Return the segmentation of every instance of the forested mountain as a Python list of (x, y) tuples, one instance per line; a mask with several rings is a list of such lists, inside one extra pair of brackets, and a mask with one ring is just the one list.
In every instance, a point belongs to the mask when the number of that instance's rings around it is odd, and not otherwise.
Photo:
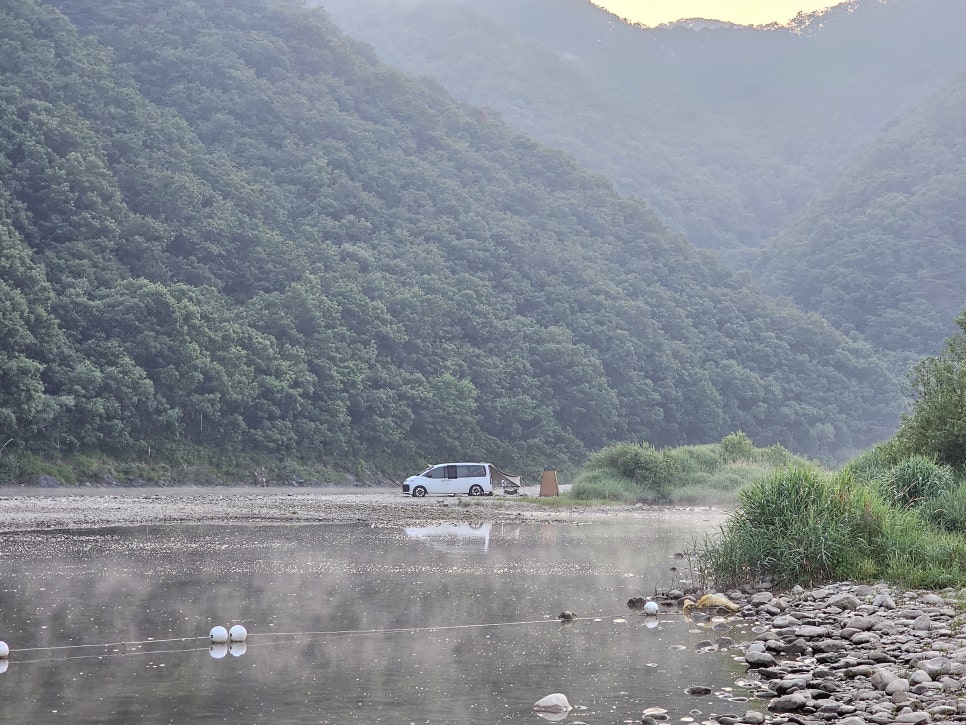
[(384, 66), (365, 47), (344, 37), (323, 14), (286, 1), (172, 0), (162, 5), (144, 0), (0, 0), (0, 443), (7, 451), (101, 450), (128, 457), (192, 446), (332, 461), (367, 460), (398, 472), (426, 459), (485, 457), (512, 466), (577, 461), (590, 449), (615, 440), (645, 439), (657, 445), (714, 440), (741, 428), (762, 446), (777, 442), (813, 456), (840, 456), (888, 435), (898, 419), (896, 382), (866, 345), (847, 340), (820, 318), (774, 302), (739, 283), (729, 271), (665, 227), (643, 202), (623, 197), (561, 153), (510, 132), (496, 115), (459, 105), (433, 83), (409, 80)]
[(582, 0), (352, 0), (324, 0), (346, 30), (371, 42), (393, 65), (438, 79), (459, 98), (499, 109), (514, 127), (568, 151), (627, 191), (639, 194), (694, 242), (717, 249), (735, 268), (750, 268), (770, 292), (789, 296), (804, 309), (818, 312), (847, 334), (865, 336), (901, 376), (921, 355), (936, 353), (966, 301), (962, 291), (966, 233), (962, 215), (963, 119), (966, 113), (961, 74), (966, 72), (966, 47), (957, 36), (966, 23), (966, 4), (955, 0), (858, 0), (821, 13), (799, 16), (791, 26), (753, 29), (722, 24), (682, 23), (650, 29), (626, 25)]
[(666, 220), (696, 244), (718, 250), (738, 268), (745, 265), (742, 249), (756, 248), (795, 219), (813, 197), (823, 192), (894, 116), (924, 98), (966, 66), (966, 46), (959, 37), (966, 22), (966, 3), (956, 0), (858, 0), (817, 15), (801, 16), (792, 27), (751, 28), (725, 25), (679, 24), (651, 29), (631, 26), (582, 0), (319, 0), (349, 34), (366, 40), (393, 66), (437, 79), (458, 99), (500, 111), (512, 127), (569, 153), (612, 180), (621, 191), (643, 196)]
[(939, 342), (955, 330), (953, 322), (966, 305), (966, 73), (889, 128), (829, 192), (810, 206), (801, 220), (780, 235), (760, 256), (759, 272), (772, 290), (791, 296), (802, 308), (819, 312), (840, 329), (859, 332), (877, 348), (894, 354), (897, 369), (909, 369), (921, 356), (939, 352)]

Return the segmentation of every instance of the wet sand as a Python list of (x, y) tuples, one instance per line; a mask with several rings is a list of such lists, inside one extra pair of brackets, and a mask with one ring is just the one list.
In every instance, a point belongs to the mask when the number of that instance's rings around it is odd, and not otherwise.
[(542, 507), (527, 495), (538, 491), (525, 489), (522, 495), (472, 498), (467, 496), (412, 498), (395, 489), (338, 489), (173, 488), (47, 489), (16, 487), (0, 487), (0, 531), (100, 528), (104, 527), (173, 524), (246, 523), (337, 523), (360, 522), (375, 525), (416, 525), (450, 521), (472, 522), (587, 522), (616, 516), (645, 517), (664, 515), (680, 517), (691, 512), (700, 520), (725, 518), (721, 510), (623, 506), (556, 509)]

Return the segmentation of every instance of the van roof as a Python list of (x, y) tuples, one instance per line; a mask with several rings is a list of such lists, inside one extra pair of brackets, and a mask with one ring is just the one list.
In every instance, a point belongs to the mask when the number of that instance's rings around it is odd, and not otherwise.
[(486, 462), (476, 461), (470, 461), (468, 462), (465, 461), (461, 462), (448, 462), (432, 464), (431, 463), (430, 467), (434, 467), (444, 465), (492, 465)]

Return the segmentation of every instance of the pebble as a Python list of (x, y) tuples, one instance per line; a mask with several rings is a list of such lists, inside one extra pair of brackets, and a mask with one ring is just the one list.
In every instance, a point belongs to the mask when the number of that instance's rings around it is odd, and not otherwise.
[(842, 582), (806, 590), (799, 587), (787, 593), (752, 587), (728, 595), (742, 610), (730, 621), (733, 626), (743, 618), (752, 626), (742, 629), (751, 639), (729, 645), (742, 651), (749, 675), (735, 683), (754, 688), (756, 697), (763, 698), (766, 712), (749, 711), (742, 717), (730, 714), (712, 718), (721, 725), (726, 721), (754, 725), (873, 725), (895, 723), (910, 725), (966, 721), (966, 631), (955, 612), (966, 600), (966, 590), (945, 590), (941, 592), (898, 592), (883, 584), (872, 586)]

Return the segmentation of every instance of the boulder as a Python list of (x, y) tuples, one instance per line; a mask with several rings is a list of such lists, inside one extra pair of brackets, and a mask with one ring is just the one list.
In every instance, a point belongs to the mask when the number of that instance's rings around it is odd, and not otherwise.
[(796, 692), (772, 699), (768, 704), (767, 709), (772, 712), (779, 713), (792, 713), (802, 711), (808, 705), (809, 701), (807, 697), (802, 694)]
[(533, 712), (538, 713), (559, 714), (569, 712), (572, 708), (566, 696), (561, 693), (552, 693), (538, 700), (532, 707)]

